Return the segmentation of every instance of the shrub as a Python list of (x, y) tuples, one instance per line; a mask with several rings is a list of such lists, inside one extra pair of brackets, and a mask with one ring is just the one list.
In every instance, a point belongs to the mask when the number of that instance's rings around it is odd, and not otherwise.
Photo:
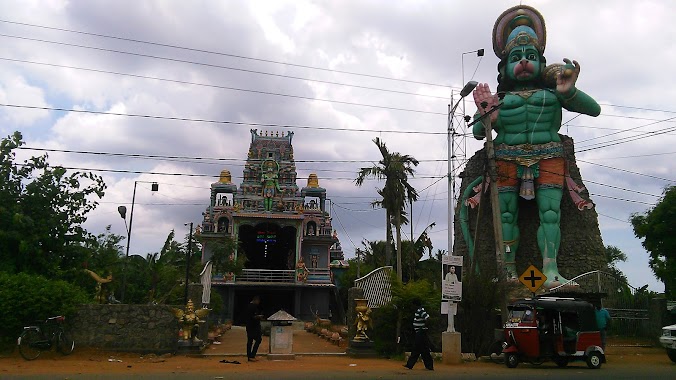
[(509, 281), (502, 284), (490, 276), (474, 273), (468, 270), (464, 273), (463, 284), (463, 298), (459, 305), (456, 327), (462, 334), (462, 352), (474, 353), (478, 356), (487, 354), (490, 346), (495, 340), (495, 329), (502, 328), (500, 317), (501, 302), (509, 294), (513, 294), (514, 290), (522, 286), (517, 282)]
[(87, 292), (76, 286), (61, 280), (50, 280), (41, 276), (22, 273), (16, 274), (9, 274), (0, 272), (0, 336), (16, 339), (24, 326), (57, 315), (72, 315), (76, 310), (77, 306), (88, 302)]
[[(411, 281), (404, 285), (394, 279), (392, 288), (393, 298), (389, 305), (374, 310), (373, 315), (374, 330), (371, 337), (375, 342), (375, 348), (382, 355), (389, 356), (401, 353), (406, 350), (411, 350), (414, 342), (413, 319), (416, 308), (413, 304), (414, 299), (419, 299), (430, 316), (428, 323), (428, 333), (433, 349), (439, 350), (441, 341), (440, 334), (442, 322), (439, 308), (440, 306), (441, 295), (427, 280)], [(396, 336), (398, 320), (401, 324), (401, 341), (397, 345)]]

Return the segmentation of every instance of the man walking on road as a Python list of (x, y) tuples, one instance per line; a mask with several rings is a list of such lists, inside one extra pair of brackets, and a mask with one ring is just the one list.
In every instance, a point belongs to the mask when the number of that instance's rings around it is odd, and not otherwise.
[(434, 370), (433, 365), (433, 360), (430, 353), (429, 342), (427, 334), (428, 327), (425, 325), (430, 317), (422, 305), (421, 301), (418, 299), (414, 299), (413, 303), (417, 308), (413, 321), (413, 326), (415, 333), (414, 347), (408, 360), (404, 367), (412, 370), (421, 355), (425, 366), (429, 370)]
[(253, 362), (257, 361), (256, 356), (257, 351), (262, 339), (261, 321), (263, 317), (260, 312), (259, 306), (260, 304), (260, 298), (257, 294), (248, 305), (246, 312), (246, 322), (247, 344), (247, 355), (248, 361)]

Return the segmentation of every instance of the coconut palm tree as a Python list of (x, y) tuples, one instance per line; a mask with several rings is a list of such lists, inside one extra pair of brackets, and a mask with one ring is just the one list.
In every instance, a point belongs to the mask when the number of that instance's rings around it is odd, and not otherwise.
[(390, 243), (392, 239), (391, 227), (393, 223), (396, 229), (397, 265), (397, 273), (399, 280), (402, 280), (402, 274), (401, 257), (402, 253), (401, 238), (401, 226), (403, 222), (402, 214), (405, 220), (405, 210), (406, 202), (417, 200), (417, 191), (408, 182), (409, 176), (413, 176), (415, 171), (413, 167), (418, 165), (418, 160), (411, 156), (389, 151), (384, 143), (378, 138), (373, 139), (383, 158), (371, 167), (361, 168), (355, 181), (357, 186), (362, 186), (366, 178), (385, 179), (385, 184), (382, 189), (378, 189), (378, 193), (383, 198), (372, 203), (373, 207), (379, 206), (386, 209), (386, 260), (391, 263), (391, 250)]

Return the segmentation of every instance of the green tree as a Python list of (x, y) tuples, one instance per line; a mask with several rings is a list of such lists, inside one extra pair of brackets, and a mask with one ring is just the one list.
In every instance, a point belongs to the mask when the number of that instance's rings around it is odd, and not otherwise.
[(235, 241), (231, 236), (225, 236), (218, 239), (208, 239), (208, 240), (201, 238), (200, 243), (211, 253), (211, 257), (207, 256), (212, 263), (212, 274), (221, 274), (232, 273), (236, 275), (240, 275), (244, 268), (247, 260), (244, 254), (235, 255), (239, 247), (239, 242)]
[(111, 233), (111, 225), (105, 227), (105, 232), (98, 235), (95, 238), (89, 239), (79, 248), (84, 252), (82, 266), (73, 268), (64, 271), (61, 277), (62, 279), (77, 285), (86, 290), (94, 300), (96, 293), (96, 282), (82, 269), (88, 269), (104, 278), (112, 274), (113, 281), (102, 285), (104, 293), (109, 294), (117, 294), (118, 299), (123, 276), (122, 267), (124, 257), (122, 247), (120, 243), (124, 238), (123, 236)]
[(670, 297), (676, 297), (676, 186), (669, 186), (665, 190), (661, 199), (654, 207), (643, 214), (633, 214), (630, 219), (636, 237), (643, 239), (642, 245), (650, 253), (649, 265), (656, 277), (665, 283), (665, 293)]
[[(362, 186), (366, 178), (385, 179), (385, 184), (382, 189), (378, 189), (378, 194), (383, 198), (372, 203), (374, 207), (383, 207), (386, 211), (386, 242), (392, 241), (391, 234), (391, 227), (393, 223), (396, 231), (397, 265), (397, 277), (402, 280), (402, 261), (401, 226), (403, 222), (402, 216), (405, 216), (405, 203), (417, 200), (418, 193), (408, 182), (409, 176), (413, 176), (415, 172), (414, 167), (418, 165), (418, 160), (411, 156), (389, 151), (385, 144), (378, 137), (373, 140), (379, 150), (382, 158), (371, 167), (361, 168), (355, 181), (357, 186)], [(391, 262), (391, 252), (385, 259)], [(389, 245), (386, 245), (387, 253), (389, 252)]]
[[(428, 334), (433, 346), (437, 350), (441, 348), (441, 327), (444, 323), (438, 310), (441, 294), (439, 290), (435, 289), (426, 281), (410, 281), (404, 285), (393, 277), (392, 290), (393, 300), (388, 304), (374, 311), (374, 330), (371, 336), (374, 340), (376, 350), (382, 354), (387, 355), (399, 353), (405, 349), (410, 349), (414, 342), (413, 317), (416, 310), (413, 300), (420, 300), (430, 316), (428, 323), (429, 330)], [(397, 343), (397, 336), (401, 336), (401, 341)]]
[(93, 198), (102, 198), (106, 187), (101, 177), (90, 173), (76, 172), (69, 173), (62, 167), (51, 167), (47, 161), (47, 155), (33, 157), (20, 163), (16, 162), (15, 150), (23, 145), (22, 136), (18, 131), (0, 141), (0, 270), (12, 273), (22, 272), (40, 274), (50, 277), (58, 277), (65, 270), (81, 267), (87, 253), (81, 246), (91, 237), (82, 226), (90, 212), (99, 204)]
[(150, 283), (150, 289), (147, 296), (147, 301), (153, 303), (163, 303), (175, 289), (179, 285), (182, 278), (181, 264), (183, 255), (181, 245), (174, 240), (175, 232), (173, 229), (167, 237), (161, 251), (146, 255), (146, 261), (148, 278)]
[(369, 272), (364, 269), (368, 267), (372, 270), (387, 265), (386, 252), (388, 243), (384, 241), (374, 241), (362, 240), (362, 248), (357, 248), (358, 252), (357, 257), (361, 266), (360, 271), (362, 276)]
[(626, 254), (621, 251), (618, 247), (610, 245), (605, 247), (605, 255), (608, 267), (608, 271), (616, 277), (621, 279), (625, 282), (627, 282), (627, 279), (623, 272), (616, 267), (619, 262), (626, 262), (627, 258)]

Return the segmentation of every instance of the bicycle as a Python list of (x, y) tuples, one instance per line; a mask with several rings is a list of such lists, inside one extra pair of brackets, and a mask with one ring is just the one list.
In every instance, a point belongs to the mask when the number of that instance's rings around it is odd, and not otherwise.
[(26, 326), (16, 342), (19, 347), (19, 351), (22, 357), (27, 360), (34, 360), (40, 355), (42, 351), (50, 350), (54, 345), (60, 353), (67, 356), (73, 352), (75, 344), (72, 338), (63, 329), (64, 316), (57, 316), (48, 318), (44, 321), (31, 326)]

